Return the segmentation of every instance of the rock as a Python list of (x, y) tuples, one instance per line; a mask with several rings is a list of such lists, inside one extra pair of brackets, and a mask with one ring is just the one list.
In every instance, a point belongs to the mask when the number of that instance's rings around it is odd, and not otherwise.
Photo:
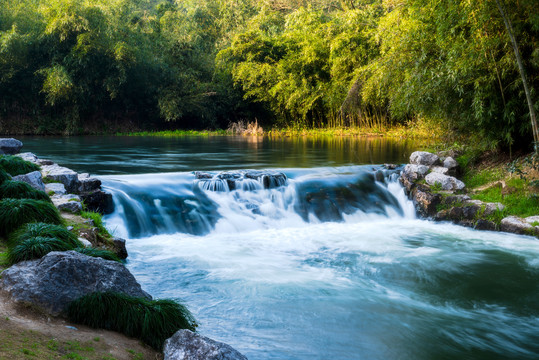
[(18, 154), (23, 145), (24, 144), (20, 141), (13, 138), (0, 138), (0, 154), (13, 155)]
[(438, 221), (447, 220), (453, 221), (465, 226), (473, 226), (473, 223), (469, 223), (469, 221), (473, 221), (480, 210), (480, 206), (474, 205), (467, 206), (458, 206), (438, 212), (433, 218)]
[(482, 201), (478, 200), (472, 200), (470, 199), (466, 201), (467, 204), (471, 204), (479, 206), (482, 206), (484, 203)]
[(403, 172), (404, 176), (405, 176), (411, 181), (416, 181), (422, 179), (427, 173), (429, 169), (426, 165), (421, 165), (407, 164), (404, 169)]
[(539, 216), (530, 216), (524, 219), (527, 223), (531, 224), (538, 223), (539, 223)]
[(79, 183), (78, 192), (79, 193), (93, 192), (93, 191), (102, 189), (101, 188), (101, 182), (99, 179), (95, 178), (86, 177), (79, 175), (78, 178)]
[[(268, 171), (224, 172), (214, 175), (208, 173), (196, 171), (195, 174), (195, 178), (200, 181), (200, 185), (204, 190), (215, 191), (232, 191), (240, 188), (244, 188), (241, 183), (248, 179), (257, 181), (266, 189), (276, 188), (286, 184), (287, 179), (284, 173)], [(226, 181), (226, 187), (224, 184)]]
[(78, 174), (74, 171), (70, 169), (54, 164), (52, 165), (46, 165), (42, 166), (42, 173), (44, 177), (61, 183), (65, 186), (67, 192), (73, 193), (78, 191), (79, 183), (78, 178)]
[(280, 172), (256, 171), (252, 171), (245, 173), (244, 177), (257, 180), (262, 183), (265, 189), (277, 188), (286, 185), (287, 178), (285, 174)]
[(82, 210), (82, 205), (80, 202), (76, 201), (68, 201), (57, 205), (57, 208), (61, 211), (76, 214), (80, 213)]
[(47, 183), (49, 184), (45, 184), (45, 189), (47, 193), (49, 193), (53, 192), (55, 196), (56, 195), (64, 195), (66, 194), (66, 190), (64, 185), (61, 183)]
[(408, 196), (412, 190), (415, 186), (415, 183), (412, 181), (403, 173), (399, 178), (399, 182), (404, 186), (406, 195), (407, 194)]
[(447, 175), (449, 171), (449, 169), (445, 167), (436, 166), (431, 168), (431, 172), (439, 173), (442, 174)]
[(493, 214), (497, 211), (502, 211), (506, 208), (505, 207), (503, 204), (499, 203), (486, 203), (485, 205), (485, 209), (483, 214), (486, 216), (492, 215)]
[(374, 175), (375, 175), (375, 180), (379, 182), (384, 182), (385, 178), (383, 171), (379, 170), (377, 170)]
[(14, 265), (3, 272), (0, 281), (0, 288), (9, 294), (12, 300), (19, 303), (35, 306), (52, 315), (59, 315), (65, 311), (70, 302), (92, 292), (104, 292), (108, 291), (122, 293), (132, 296), (151, 299), (150, 295), (143, 291), (131, 273), (120, 263), (84, 255), (74, 251), (66, 252), (52, 252), (37, 260), (24, 261)]
[(35, 189), (42, 191), (45, 191), (46, 189), (45, 185), (43, 181), (42, 175), (40, 171), (35, 171), (23, 175), (19, 175), (12, 178), (13, 180), (17, 181), (21, 181), (27, 183)]
[(425, 181), (430, 185), (440, 184), (443, 191), (444, 190), (460, 190), (464, 189), (465, 185), (463, 182), (453, 177), (433, 172), (435, 173), (430, 173), (425, 177)]
[(437, 211), (437, 206), (441, 203), (442, 197), (440, 194), (434, 194), (428, 191), (421, 187), (418, 187), (413, 190), (412, 195), (413, 200), (416, 206), (416, 210), (423, 216), (433, 216)]
[(520, 218), (514, 216), (510, 216), (501, 220), (501, 231), (513, 233), (520, 234), (530, 235), (536, 233), (536, 229), (531, 225), (524, 220)]
[(247, 358), (229, 345), (211, 339), (198, 334), (186, 329), (183, 329), (178, 331), (170, 338), (165, 341), (164, 348), (164, 360), (247, 360)]
[(474, 227), (475, 229), (480, 230), (488, 230), (493, 231), (497, 230), (497, 228), (496, 224), (492, 221), (485, 220), (483, 219), (479, 219), (476, 223)]
[(196, 170), (194, 174), (196, 179), (212, 179), (213, 177), (213, 175), (209, 173), (197, 171)]
[(393, 170), (397, 169), (398, 165), (394, 164), (384, 164), (383, 167), (388, 170)]
[(448, 169), (448, 175), (452, 175), (453, 176), (457, 175), (458, 169), (459, 164), (457, 162), (453, 157), (449, 156), (448, 157), (444, 159), (443, 164), (444, 167)]
[(82, 206), (80, 201), (80, 197), (78, 195), (70, 194), (63, 195), (54, 195), (50, 197), (53, 203), (60, 211), (64, 211), (74, 213), (78, 213), (82, 210)]
[(52, 165), (56, 164), (52, 161), (47, 159), (39, 159), (38, 162), (38, 164), (42, 166), (48, 165)]
[(450, 195), (452, 196), (447, 196), (444, 200), (444, 204), (450, 205), (453, 204), (459, 203), (463, 203), (471, 199), (470, 198), (468, 195)]
[(80, 194), (81, 199), (85, 202), (86, 208), (90, 211), (98, 212), (105, 215), (114, 212), (114, 204), (113, 200), (112, 195), (101, 190), (92, 192)]
[(15, 155), (26, 161), (28, 161), (36, 164), (38, 163), (38, 159), (36, 155), (30, 152), (24, 152), (26, 153), (22, 153)]
[(120, 259), (125, 259), (128, 257), (128, 253), (126, 249), (126, 240), (121, 238), (113, 238), (112, 240), (114, 244), (115, 248), (115, 252)]
[(92, 243), (86, 239), (82, 237), (79, 237), (78, 240), (86, 247), (92, 247)]
[[(93, 246), (98, 246), (98, 235), (99, 231), (98, 228), (94, 227), (93, 228), (85, 229), (80, 231), (79, 233), (80, 237), (81, 237), (89, 241), (92, 245)], [(87, 225), (93, 226), (93, 221), (92, 223)]]
[(413, 152), (410, 156), (410, 162), (411, 164), (420, 165), (431, 166), (435, 164), (439, 161), (439, 157), (435, 154), (429, 153), (430, 152), (419, 151), (415, 151), (417, 152)]

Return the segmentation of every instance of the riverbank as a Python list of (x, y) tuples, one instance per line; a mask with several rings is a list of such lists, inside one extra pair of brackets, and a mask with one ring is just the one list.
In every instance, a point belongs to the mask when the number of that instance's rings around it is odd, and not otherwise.
[(539, 163), (536, 154), (531, 154), (511, 159), (505, 154), (495, 151), (481, 152), (467, 151), (446, 151), (435, 154), (430, 152), (414, 152), (410, 158), (410, 164), (406, 166), (400, 180), (421, 216), (439, 221), (450, 221), (457, 224), (481, 230), (496, 230), (526, 235), (539, 236), (539, 204), (538, 171)]

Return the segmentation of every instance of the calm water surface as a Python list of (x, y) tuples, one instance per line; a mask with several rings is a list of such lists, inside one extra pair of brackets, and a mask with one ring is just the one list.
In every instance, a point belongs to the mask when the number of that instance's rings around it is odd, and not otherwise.
[[(385, 180), (376, 182), (374, 174), (383, 163), (404, 163), (417, 144), (384, 140), (324, 139), (291, 139), (277, 140), (227, 137), (207, 138), (134, 138), (94, 137), (86, 138), (24, 138), (25, 149), (82, 172), (98, 174), (115, 199), (116, 211), (105, 219), (109, 230), (128, 239), (128, 267), (152, 296), (179, 299), (192, 310), (200, 324), (199, 333), (233, 345), (252, 360), (261, 359), (411, 359), (539, 359), (539, 242), (536, 238), (493, 232), (481, 232), (449, 224), (419, 220), (392, 173), (385, 170)], [(218, 184), (221, 170), (265, 169), (286, 174), (287, 183), (268, 190), (254, 179), (242, 179), (236, 190), (215, 192), (194, 178), (193, 170), (209, 171)]]

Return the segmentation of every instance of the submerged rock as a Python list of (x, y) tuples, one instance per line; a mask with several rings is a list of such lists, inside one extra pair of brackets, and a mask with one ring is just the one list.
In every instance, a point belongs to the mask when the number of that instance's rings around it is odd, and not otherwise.
[(46, 189), (45, 185), (43, 181), (41, 173), (39, 171), (35, 171), (22, 175), (15, 176), (14, 175), (13, 180), (17, 181), (21, 181), (26, 183), (33, 187), (33, 188), (41, 191), (45, 191)]
[(186, 329), (178, 331), (170, 338), (165, 341), (164, 348), (164, 360), (247, 360), (247, 358), (229, 345), (211, 339), (198, 334)]
[(13, 155), (18, 154), (20, 150), (23, 146), (22, 142), (13, 138), (0, 138), (0, 154)]
[(52, 315), (59, 315), (67, 309), (69, 303), (87, 294), (94, 292), (104, 292), (108, 291), (122, 293), (132, 296), (151, 299), (150, 295), (143, 291), (132, 274), (120, 263), (84, 255), (74, 251), (66, 252), (51, 252), (40, 259), (18, 263), (4, 271), (0, 280), (0, 288), (9, 294), (12, 300), (19, 303), (35, 306)]

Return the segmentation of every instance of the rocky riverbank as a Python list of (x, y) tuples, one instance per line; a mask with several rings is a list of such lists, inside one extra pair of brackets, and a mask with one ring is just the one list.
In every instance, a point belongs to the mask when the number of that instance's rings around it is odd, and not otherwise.
[[(539, 216), (531, 216), (524, 218), (513, 216), (506, 216), (506, 207), (499, 202), (485, 202), (471, 198), (465, 184), (457, 178), (462, 172), (457, 162), (455, 153), (441, 153), (437, 154), (420, 151), (411, 154), (410, 163), (405, 166), (400, 177), (400, 182), (404, 186), (406, 194), (412, 199), (419, 215), (424, 218), (428, 218), (438, 221), (449, 221), (459, 225), (470, 227), (480, 230), (501, 231), (526, 235), (539, 236)], [(504, 186), (504, 182), (496, 182), (492, 186)]]
[[(134, 302), (144, 307), (161, 306), (144, 291), (123, 263), (85, 255), (83, 251), (75, 251), (53, 251), (33, 260), (20, 261), (3, 271), (0, 281), (0, 292), (3, 299), (15, 306), (2, 307), (7, 319), (11, 316), (19, 319), (18, 308), (28, 306), (42, 314), (47, 318), (61, 319), (66, 317), (73, 302), (88, 295), (108, 293), (128, 296), (128, 302)], [(83, 210), (83, 203), (87, 208), (102, 213), (111, 212), (113, 208), (112, 197), (101, 189), (101, 181), (86, 174), (80, 174), (29, 153), (18, 154), (23, 145), (20, 141), (13, 139), (0, 139), (0, 154), (17, 155), (23, 159), (39, 166), (40, 170), (33, 171), (12, 177), (12, 180), (23, 182), (40, 191), (46, 191), (55, 206), (64, 214), (64, 218), (71, 219)], [(164, 343), (164, 359), (200, 360), (205, 359), (246, 359), (243, 355), (225, 344), (204, 337), (186, 329), (180, 329)], [(63, 230), (77, 233), (79, 243), (92, 247), (98, 247), (98, 228), (92, 228), (93, 223), (89, 226), (93, 235), (84, 236), (84, 232), (71, 226)], [(126, 258), (125, 241), (113, 238), (110, 244), (122, 258)], [(138, 328), (141, 324), (133, 324), (132, 328)], [(176, 306), (168, 301), (167, 306)], [(13, 313), (8, 313), (6, 309), (12, 309)], [(32, 321), (40, 321), (34, 316)], [(6, 326), (2, 325), (0, 330)]]

